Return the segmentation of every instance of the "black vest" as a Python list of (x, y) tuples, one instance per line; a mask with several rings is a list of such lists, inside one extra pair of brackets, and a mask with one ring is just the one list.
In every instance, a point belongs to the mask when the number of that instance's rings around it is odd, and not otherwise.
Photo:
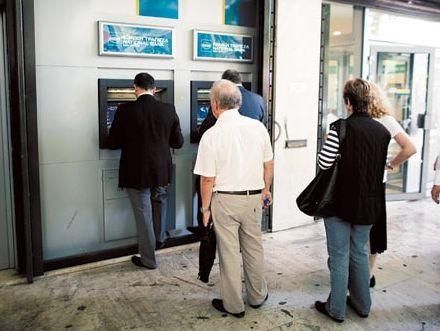
[[(338, 180), (336, 186), (337, 202), (336, 213), (335, 215), (353, 224), (364, 224), (362, 225), (374, 224), (379, 218), (385, 214), (385, 187), (383, 181), (384, 172), (387, 155), (388, 145), (391, 138), (390, 134), (386, 128), (367, 114), (363, 113), (351, 115), (346, 121), (346, 136), (344, 141), (340, 146), (341, 159)], [(340, 120), (332, 124), (339, 133)]]

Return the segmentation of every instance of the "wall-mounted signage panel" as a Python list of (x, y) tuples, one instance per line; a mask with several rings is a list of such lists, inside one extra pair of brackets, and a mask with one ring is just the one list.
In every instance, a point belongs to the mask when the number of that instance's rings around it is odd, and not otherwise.
[(194, 60), (232, 61), (237, 62), (253, 62), (253, 37), (249, 35), (230, 34), (215, 32), (202, 31), (194, 30)]
[(179, 0), (136, 0), (137, 10), (137, 14), (141, 16), (159, 17), (175, 19), (178, 19), (178, 8)]
[(230, 25), (244, 26), (251, 27), (255, 27), (256, 23), (256, 16), (257, 0), (224, 0), (224, 10), (225, 24)]
[(99, 55), (125, 56), (150, 57), (164, 57), (171, 58), (174, 56), (173, 52), (174, 36), (172, 28), (153, 27), (149, 26), (124, 24), (119, 23), (99, 22)]

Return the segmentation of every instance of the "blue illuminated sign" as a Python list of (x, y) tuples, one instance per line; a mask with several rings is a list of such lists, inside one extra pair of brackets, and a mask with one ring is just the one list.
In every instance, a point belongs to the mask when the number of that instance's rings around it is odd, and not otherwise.
[(138, 15), (144, 16), (161, 17), (165, 18), (178, 19), (178, 0), (137, 0), (137, 11)]
[(224, 61), (247, 62), (253, 62), (253, 37), (248, 35), (228, 34), (213, 32), (200, 31), (194, 30), (194, 60), (211, 60)]
[(173, 29), (169, 28), (162, 28), (146, 26), (122, 24), (118, 23), (99, 22), (99, 55), (135, 56), (154, 57), (173, 57)]
[(256, 23), (256, 11), (257, 5), (256, 0), (225, 0), (224, 4), (225, 8), (225, 24), (251, 27), (255, 27)]

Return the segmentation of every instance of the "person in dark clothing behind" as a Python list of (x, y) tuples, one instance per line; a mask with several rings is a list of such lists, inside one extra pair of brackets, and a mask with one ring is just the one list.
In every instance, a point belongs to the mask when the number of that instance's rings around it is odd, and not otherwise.
[(131, 261), (137, 266), (155, 270), (157, 266), (155, 255), (156, 240), (153, 227), (151, 199), (151, 195), (159, 195), (162, 203), (162, 220), (166, 220), (167, 196), (166, 188), (171, 181), (172, 171), (172, 162), (170, 148), (181, 148), (184, 142), (178, 117), (173, 105), (160, 102), (154, 98), (155, 86), (154, 78), (147, 73), (138, 73), (133, 81), (137, 100), (119, 105), (109, 132), (108, 145), (111, 149), (122, 149), (121, 154), (119, 172), (119, 187), (126, 189), (133, 209), (137, 227), (139, 251), (141, 257), (133, 256)]
[[(198, 235), (201, 239), (201, 243), (199, 253), (199, 279), (206, 283), (209, 281), (209, 275), (213, 265), (215, 258), (216, 240), (213, 231), (204, 227), (202, 222), (203, 216), (200, 210), (197, 211), (198, 228), (190, 227), (189, 230)], [(242, 95), (242, 104), (239, 109), (239, 113), (244, 116), (258, 120), (264, 123), (265, 117), (265, 107), (263, 98), (259, 95), (248, 90), (243, 87), (240, 73), (236, 70), (228, 69), (222, 73), (222, 78), (230, 81), (237, 85)], [(200, 141), (204, 133), (215, 124), (217, 120), (213, 114), (213, 113), (210, 107), (207, 116), (198, 129), (198, 141)], [(200, 176), (196, 176), (196, 180), (195, 182), (198, 199), (198, 206), (201, 206), (200, 181)]]
[[(371, 306), (371, 299), (369, 289), (369, 279), (368, 243), (371, 226), (382, 216), (385, 209), (385, 194), (383, 179), (388, 147), (391, 136), (387, 129), (381, 124), (371, 118), (368, 112), (370, 97), (370, 84), (366, 81), (359, 78), (346, 82), (343, 94), (346, 109), (349, 115), (346, 121), (346, 134), (344, 140), (340, 146), (338, 137), (341, 120), (337, 121), (332, 124), (326, 141), (318, 157), (318, 163), (322, 172), (330, 168), (340, 153), (339, 169), (336, 187), (336, 205), (333, 217), (324, 218), (327, 240), (327, 247), (329, 256), (328, 263), (330, 271), (331, 292), (326, 302), (316, 301), (315, 308), (321, 313), (326, 315), (337, 322), (344, 322), (347, 304), (362, 318), (368, 317)], [(348, 287), (350, 296), (346, 297)]]
[[(265, 108), (264, 99), (259, 95), (253, 92), (249, 91), (243, 87), (240, 73), (235, 70), (229, 69), (224, 71), (221, 78), (228, 80), (236, 84), (241, 92), (242, 98), (242, 104), (239, 109), (239, 113), (244, 116), (258, 120), (264, 123), (265, 119)], [(204, 133), (211, 127), (216, 123), (216, 119), (213, 114), (211, 108), (210, 108), (206, 118), (202, 123), (198, 131), (198, 140), (200, 141)]]

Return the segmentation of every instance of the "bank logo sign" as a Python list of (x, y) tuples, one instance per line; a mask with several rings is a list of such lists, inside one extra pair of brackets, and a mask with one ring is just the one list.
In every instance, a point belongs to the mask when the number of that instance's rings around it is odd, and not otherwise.
[(237, 62), (253, 62), (253, 37), (249, 35), (229, 34), (214, 32), (202, 31), (194, 30), (194, 60), (232, 61)]
[(99, 55), (133, 56), (148, 57), (166, 57), (170, 58), (174, 57), (173, 48), (173, 28), (154, 27), (150, 26), (124, 24), (120, 23), (99, 22)]

